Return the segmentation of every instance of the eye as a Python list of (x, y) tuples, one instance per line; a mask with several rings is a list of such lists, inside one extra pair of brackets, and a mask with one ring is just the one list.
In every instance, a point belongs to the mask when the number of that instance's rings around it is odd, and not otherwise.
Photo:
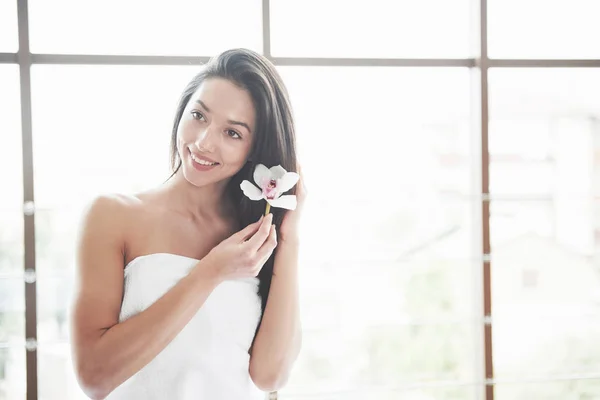
[(190, 112), (192, 113), (190, 114), (194, 117), (193, 118), (197, 120), (204, 119), (204, 115), (198, 111), (194, 110)]
[(241, 139), (241, 135), (235, 131), (233, 130), (227, 130), (227, 135), (235, 139)]

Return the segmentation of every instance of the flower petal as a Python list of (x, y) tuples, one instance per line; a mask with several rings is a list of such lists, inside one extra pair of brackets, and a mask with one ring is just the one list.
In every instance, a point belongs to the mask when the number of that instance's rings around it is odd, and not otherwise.
[(284, 168), (279, 165), (275, 166), (270, 168), (271, 177), (276, 180), (282, 178), (287, 172)]
[(298, 174), (294, 172), (287, 172), (284, 176), (277, 180), (277, 189), (279, 193), (283, 193), (289, 190), (298, 182), (299, 178), (299, 174)]
[(255, 168), (253, 176), (255, 182), (261, 189), (270, 181), (271, 177), (271, 172), (266, 166), (262, 164), (258, 164)]
[(267, 200), (269, 204), (273, 207), (282, 208), (290, 210), (294, 210), (296, 208), (297, 204), (297, 200), (295, 195), (285, 195), (278, 198), (270, 200)]
[(245, 180), (241, 182), (240, 187), (245, 195), (249, 198), (254, 201), (263, 199), (262, 191), (251, 183), (250, 181), (246, 180)]

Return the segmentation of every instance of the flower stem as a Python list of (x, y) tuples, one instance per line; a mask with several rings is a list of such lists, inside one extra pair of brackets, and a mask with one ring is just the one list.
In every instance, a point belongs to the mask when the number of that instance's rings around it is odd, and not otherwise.
[(270, 208), (270, 204), (268, 203), (267, 202), (265, 214), (263, 215), (267, 216), (269, 214)]

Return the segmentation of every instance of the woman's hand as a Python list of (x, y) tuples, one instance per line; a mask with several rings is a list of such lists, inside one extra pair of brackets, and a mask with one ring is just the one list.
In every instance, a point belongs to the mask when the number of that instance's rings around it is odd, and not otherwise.
[(207, 260), (209, 268), (213, 268), (217, 278), (220, 281), (257, 276), (265, 263), (271, 255), (277, 245), (276, 231), (275, 227), (272, 223), (272, 214), (269, 215), (250, 225), (226, 239), (211, 250), (202, 261)]
[(297, 198), (297, 205), (295, 210), (286, 211), (279, 230), (281, 242), (297, 242), (299, 238), (299, 224), (302, 211), (307, 196), (307, 192), (300, 165), (298, 165), (298, 173), (300, 177), (296, 186), (296, 190), (295, 194)]

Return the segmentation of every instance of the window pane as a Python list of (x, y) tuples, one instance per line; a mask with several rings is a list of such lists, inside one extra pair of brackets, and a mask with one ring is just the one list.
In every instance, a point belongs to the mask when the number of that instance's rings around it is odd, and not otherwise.
[(23, 201), (21, 124), (20, 120), (21, 114), (19, 80), (19, 70), (17, 65), (0, 65), (0, 107), (2, 111), (0, 115), (0, 180), (2, 184), (2, 196), (0, 196), (0, 210), (21, 210)]
[(600, 317), (539, 317), (534, 314), (524, 315), (524, 311), (511, 315), (504, 313), (500, 316), (494, 316), (493, 323), (493, 333), (494, 375), (499, 379), (548, 377), (554, 375), (587, 374), (600, 372), (600, 344), (597, 339), (600, 332)]
[(352, 394), (357, 394), (371, 389), (404, 387), (410, 384), (438, 381), (452, 382), (460, 380), (475, 381), (474, 354), (474, 336), (477, 332), (476, 325), (458, 324), (440, 325), (396, 326), (314, 331), (305, 331), (303, 338), (303, 347), (289, 383), (281, 393), (302, 398), (312, 394), (335, 392), (339, 391)]
[(544, 381), (544, 382), (512, 384), (501, 384), (495, 386), (494, 397), (495, 400), (528, 400), (535, 399), (554, 400), (577, 399), (597, 399), (600, 395), (600, 379), (582, 379), (579, 380)]
[(246, 47), (262, 52), (262, 12), (260, 0), (237, 0), (215, 1), (181, 0), (166, 2), (151, 2), (139, 0), (127, 1), (111, 0), (100, 2), (83, 2), (75, 0), (57, 0), (50, 2), (43, 0), (30, 0), (29, 5), (32, 52), (36, 53), (166, 55), (210, 56), (221, 50), (233, 47)]
[(600, 82), (600, 69), (504, 69), (490, 71), (490, 108), (491, 122), (489, 147), (491, 155), (490, 180), (490, 192), (494, 195), (512, 195), (551, 196), (568, 195), (589, 196), (593, 193), (600, 193)]
[(23, 271), (24, 256), (23, 233), (23, 213), (16, 211), (0, 211), (0, 273), (11, 273)]
[[(41, 209), (36, 212), (36, 246), (37, 268), (41, 275), (40, 278), (53, 277), (72, 277), (75, 266), (75, 248), (78, 230), (82, 215), (84, 204), (79, 205), (75, 205), (69, 208), (64, 207), (48, 209)], [(37, 293), (41, 296), (44, 293)], [(41, 285), (43, 281), (38, 283)]]
[(47, 277), (48, 274), (41, 274), (37, 282), (38, 306), (38, 341), (41, 343), (68, 343), (69, 336), (68, 317), (69, 306), (73, 292), (73, 274), (66, 273), (62, 276), (54, 277)]
[(85, 400), (89, 399), (82, 391), (77, 382), (72, 365), (70, 347), (68, 343), (63, 343), (59, 344), (41, 344), (38, 348), (38, 377), (39, 393), (40, 399), (47, 400)]
[[(469, 75), (465, 69), (321, 68), (281, 67), (281, 72), (289, 90), (296, 117), (300, 158), (310, 192), (329, 195), (308, 197), (303, 221), (301, 263), (302, 320), (307, 332), (300, 361), (295, 368), (287, 395), (300, 397), (304, 394), (325, 394), (340, 391), (351, 396), (373, 386), (383, 385), (395, 387), (412, 380), (473, 377), (474, 367), (470, 342), (472, 326), (465, 322), (473, 318), (472, 305), (477, 302), (472, 277), (476, 254), (473, 241), (477, 219), (475, 203), (467, 199), (474, 193), (470, 175), (476, 158), (471, 154), (469, 124)], [(448, 325), (430, 325), (442, 321)]]
[(0, 348), (0, 400), (25, 400), (26, 396), (26, 364), (25, 349), (23, 345)]
[[(474, 305), (478, 300), (473, 285), (473, 269), (479, 265), (459, 261), (433, 260), (418, 262), (353, 262), (344, 260), (322, 264), (306, 262), (301, 269), (300, 289), (303, 294), (301, 312), (305, 337), (301, 358), (292, 377), (294, 381), (288, 393), (296, 395), (300, 393), (327, 393), (332, 390), (350, 390), (354, 396), (366, 388), (384, 386), (396, 387), (414, 380), (429, 379), (467, 379), (464, 375), (472, 372), (473, 350), (468, 341), (473, 333), (464, 331), (472, 328), (461, 328), (460, 323), (475, 320)], [(459, 339), (458, 331), (465, 333), (467, 337)]]
[(0, 278), (0, 344), (23, 344), (25, 335), (24, 308), (24, 284), (22, 278)]
[(499, 378), (557, 373), (588, 373), (600, 370), (600, 347), (597, 340), (600, 330), (600, 275), (598, 271), (598, 219), (593, 212), (600, 204), (588, 199), (569, 201), (526, 202), (506, 201), (492, 201), (491, 206), (493, 322), (495, 375)]
[(20, 114), (19, 75), (18, 67), (14, 65), (0, 65), (0, 107), (3, 111), (0, 115), (0, 182), (2, 182), (2, 194), (0, 198), (0, 273), (10, 271), (20, 271), (23, 267), (23, 216), (22, 212), (23, 196), (22, 167), (22, 154)]
[(23, 343), (25, 339), (24, 302), (24, 284), (22, 279), (0, 278), (0, 400), (25, 399), (25, 383), (26, 379), (25, 354)]
[(32, 71), (33, 141), (35, 165), (36, 204), (40, 209), (57, 208), (69, 208), (86, 202), (99, 193), (116, 192), (130, 192), (163, 182), (169, 175), (169, 149), (171, 126), (177, 102), (184, 87), (199, 68), (191, 67), (67, 66), (34, 66)]
[(5, 0), (0, 2), (0, 52), (18, 52), (18, 30), (17, 7), (17, 0)]
[(293, 2), (282, 0), (271, 0), (271, 40), (272, 52), (274, 56), (313, 57), (352, 57), (395, 58), (452, 58), (469, 57), (469, 0), (424, 0), (418, 1), (404, 0), (400, 1), (374, 0), (367, 3), (363, 2), (306, 0), (301, 2)]
[(22, 278), (0, 278), (0, 400), (25, 399), (25, 389), (26, 375), (24, 343), (25, 339), (24, 300), (24, 284)]
[(490, 58), (569, 58), (600, 58), (600, 48), (597, 44), (597, 39), (600, 35), (600, 26), (597, 22), (597, 18), (600, 13), (600, 3), (596, 0), (488, 0), (488, 41)]

